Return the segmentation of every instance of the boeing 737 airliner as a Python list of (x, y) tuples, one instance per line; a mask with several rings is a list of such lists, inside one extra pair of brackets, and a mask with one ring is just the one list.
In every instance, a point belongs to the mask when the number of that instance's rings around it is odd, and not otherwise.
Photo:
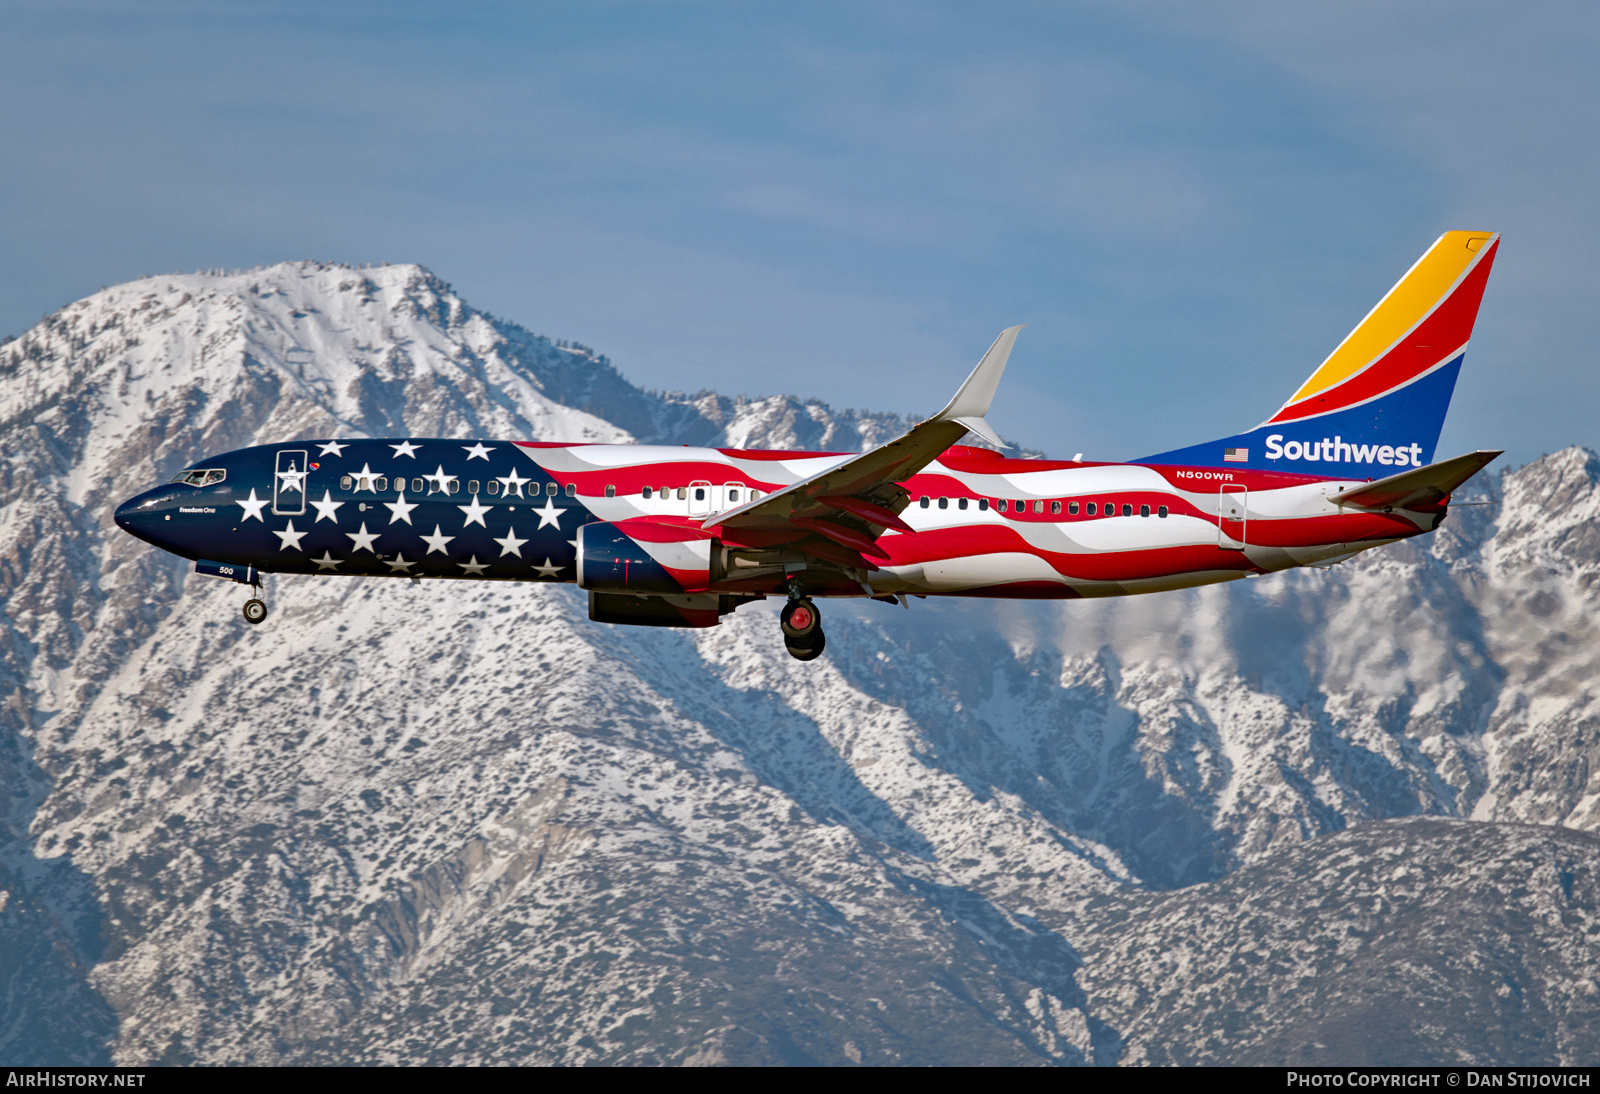
[(866, 597), (892, 602), (932, 595), (1067, 599), (1171, 590), (1348, 558), (1361, 551), (1433, 530), (1444, 520), (1452, 492), (1500, 453), (1481, 451), (1434, 463), (1434, 451), (1499, 242), (1494, 233), (1451, 231), (1442, 236), (1275, 414), (1250, 431), (1124, 463), (1018, 459), (959, 443), (969, 434), (1000, 444), (985, 418), (1020, 327), (1004, 330), (945, 409), (899, 437), (864, 454), (427, 438), (286, 441), (211, 457), (118, 507), (115, 520), (129, 533), (195, 562), (197, 571), (253, 586), (243, 616), (257, 624), (268, 614), (258, 590), (263, 573), (572, 582), (588, 592), (590, 619), (604, 623), (708, 628), (746, 602), (782, 595), (781, 629), (788, 652), (804, 661), (821, 655), (825, 641), (815, 597)]

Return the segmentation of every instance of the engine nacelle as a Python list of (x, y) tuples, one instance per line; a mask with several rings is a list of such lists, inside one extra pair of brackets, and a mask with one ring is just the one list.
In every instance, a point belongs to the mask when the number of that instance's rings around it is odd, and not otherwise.
[(578, 586), (595, 592), (655, 595), (679, 595), (705, 592), (711, 584), (716, 542), (698, 528), (644, 521), (590, 523), (579, 527), (577, 535), (576, 568)]
[(589, 596), (589, 618), (594, 622), (639, 626), (700, 628), (717, 626), (721, 616), (734, 610), (740, 600), (734, 597), (712, 594), (682, 595), (641, 595), (590, 591)]

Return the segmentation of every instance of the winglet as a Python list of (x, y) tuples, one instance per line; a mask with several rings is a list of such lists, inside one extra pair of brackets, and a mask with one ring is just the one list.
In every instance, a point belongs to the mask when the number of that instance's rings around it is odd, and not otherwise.
[(1019, 325), (1003, 330), (948, 405), (929, 421), (948, 421), (962, 425), (985, 440), (1002, 448), (1006, 447), (985, 420), (1017, 336), (1023, 326)]

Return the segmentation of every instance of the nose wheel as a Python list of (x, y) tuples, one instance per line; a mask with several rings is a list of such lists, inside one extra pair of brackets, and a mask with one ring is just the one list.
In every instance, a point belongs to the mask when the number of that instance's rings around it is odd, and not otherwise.
[(253, 597), (243, 605), (242, 613), (246, 621), (251, 624), (259, 624), (265, 619), (268, 613), (267, 605), (258, 597)]
[(800, 597), (789, 601), (781, 612), (780, 621), (786, 648), (790, 655), (801, 661), (810, 661), (820, 656), (825, 648), (826, 640), (821, 625), (821, 615), (814, 602), (808, 598)]

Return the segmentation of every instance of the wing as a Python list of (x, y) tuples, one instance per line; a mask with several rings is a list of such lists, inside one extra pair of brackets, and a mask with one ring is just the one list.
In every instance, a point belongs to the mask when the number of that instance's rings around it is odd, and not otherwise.
[(723, 539), (761, 547), (779, 543), (845, 566), (876, 570), (869, 557), (888, 558), (875, 541), (886, 527), (909, 533), (914, 531), (897, 516), (909, 501), (909, 494), (901, 484), (970, 432), (1004, 448), (985, 418), (1021, 326), (1003, 330), (946, 408), (897, 438), (806, 479), (734, 509), (709, 517), (702, 528), (720, 527)]
[(1403, 472), (1333, 494), (1329, 499), (1339, 505), (1372, 510), (1389, 510), (1437, 504), (1502, 453), (1498, 451), (1479, 451)]

